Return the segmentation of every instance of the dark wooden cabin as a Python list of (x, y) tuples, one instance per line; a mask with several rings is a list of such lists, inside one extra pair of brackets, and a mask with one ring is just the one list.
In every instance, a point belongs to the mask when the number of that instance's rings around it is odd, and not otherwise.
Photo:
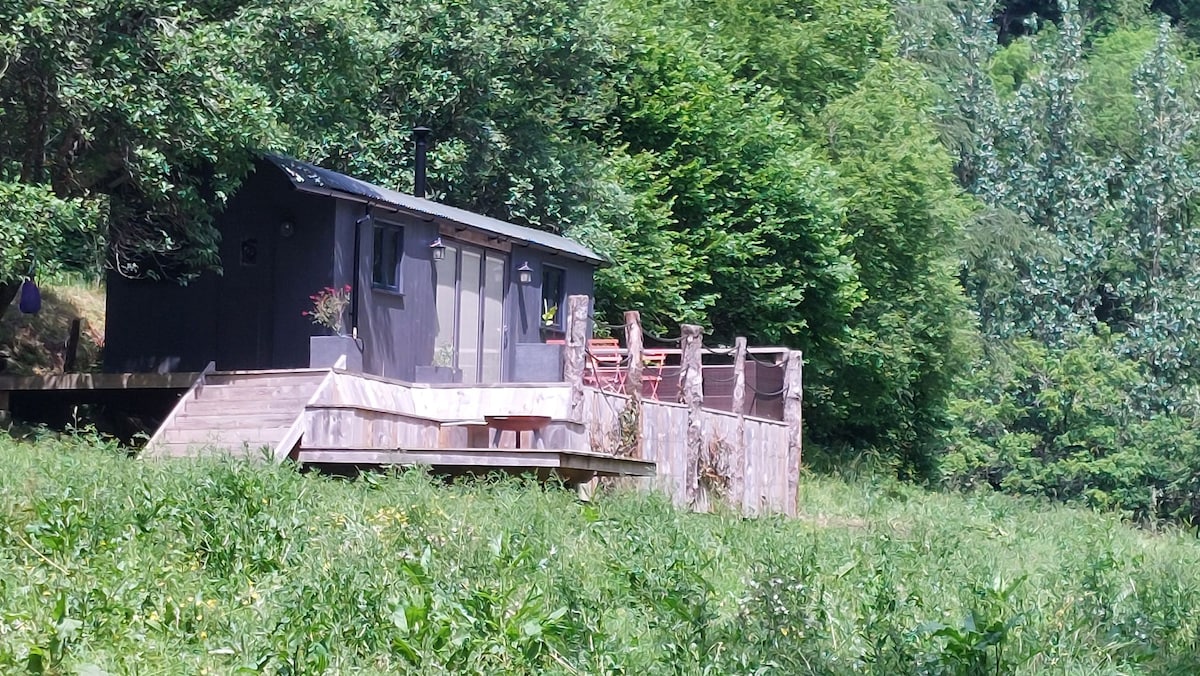
[(223, 274), (206, 274), (186, 286), (109, 274), (104, 369), (109, 372), (154, 372), (199, 371), (212, 361), (218, 370), (287, 369), (331, 366), (330, 353), (311, 338), (328, 333), (301, 313), (311, 308), (310, 296), (325, 287), (352, 286), (354, 299), (346, 314), (346, 325), (358, 335), (347, 350), (351, 370), (359, 358), (364, 373), (413, 382), (537, 382), (561, 379), (560, 348), (545, 341), (562, 335), (567, 295), (593, 295), (593, 274), (602, 259), (590, 249), (562, 236), (517, 225), (381, 187), (290, 158), (273, 156), (262, 159), (219, 217)]

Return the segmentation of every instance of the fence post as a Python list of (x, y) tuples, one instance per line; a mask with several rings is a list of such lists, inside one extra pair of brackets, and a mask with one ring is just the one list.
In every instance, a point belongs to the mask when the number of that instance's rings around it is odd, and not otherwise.
[(703, 450), (703, 420), (702, 331), (701, 326), (685, 324), (681, 326), (681, 383), (680, 394), (682, 401), (688, 408), (688, 423), (686, 439), (686, 455), (684, 484), (686, 504), (694, 507), (699, 494), (699, 465)]
[(731, 447), (731, 457), (727, 459), (729, 474), (729, 501), (739, 512), (744, 511), (745, 471), (747, 448), (745, 433), (745, 398), (746, 387), (745, 368), (747, 348), (747, 339), (743, 337), (736, 337), (734, 347), (734, 381), (732, 397), (732, 408), (736, 415), (736, 437)]
[(785, 513), (794, 517), (797, 510), (799, 472), (802, 458), (802, 409), (803, 395), (802, 380), (803, 358), (801, 350), (790, 350), (787, 355), (784, 388), (784, 419), (788, 426), (788, 441), (786, 471)]
[[(627, 431), (633, 436), (633, 446), (630, 450), (633, 457), (643, 458), (642, 414), (643, 346), (642, 328), (639, 311), (626, 311), (624, 315), (627, 353), (628, 358), (627, 375), (625, 381), (625, 392), (630, 398), (627, 407), (628, 414), (624, 422), (633, 428)], [(624, 436), (626, 430), (622, 430)]]
[(564, 353), (564, 379), (570, 386), (570, 399), (569, 403), (570, 419), (587, 423), (583, 418), (584, 400), (584, 387), (583, 380), (585, 364), (585, 354), (588, 336), (588, 317), (591, 299), (585, 295), (573, 295), (568, 298), (567, 337)]

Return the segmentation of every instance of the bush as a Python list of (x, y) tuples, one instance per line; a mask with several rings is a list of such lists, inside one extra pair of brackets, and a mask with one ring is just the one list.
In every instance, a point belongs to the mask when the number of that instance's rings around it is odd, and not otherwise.
[(956, 425), (947, 438), (948, 450), (941, 465), (943, 479), (952, 487), (967, 489), (979, 486), (1115, 510), (1142, 521), (1164, 518), (1194, 519), (1197, 514), (1196, 499), (1200, 469), (1200, 420), (1174, 411), (1152, 412), (1140, 405), (1137, 394), (1147, 388), (1149, 382), (1136, 363), (1118, 354), (1106, 336), (1079, 336), (1060, 349), (1025, 340), (1016, 340), (978, 366), (951, 407)]

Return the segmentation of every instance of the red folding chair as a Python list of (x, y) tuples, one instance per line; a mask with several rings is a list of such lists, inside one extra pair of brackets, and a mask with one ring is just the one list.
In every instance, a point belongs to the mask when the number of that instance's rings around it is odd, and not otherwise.
[(645, 351), (643, 355), (643, 366), (642, 383), (643, 395), (655, 400), (659, 399), (657, 392), (663, 378), (662, 374), (665, 366), (666, 354), (658, 351)]
[(623, 359), (618, 341), (614, 339), (593, 339), (588, 341), (587, 354), (587, 367), (584, 375), (586, 384), (605, 391), (616, 392), (622, 392), (624, 383), (624, 370), (622, 366)]

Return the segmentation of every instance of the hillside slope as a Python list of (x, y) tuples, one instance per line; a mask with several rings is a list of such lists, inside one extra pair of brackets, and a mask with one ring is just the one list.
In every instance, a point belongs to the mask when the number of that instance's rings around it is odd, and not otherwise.
[(582, 506), (568, 492), (511, 481), (444, 486), (418, 474), (368, 476), (353, 482), (234, 462), (147, 462), (127, 460), (95, 441), (65, 438), (24, 445), (0, 441), (6, 464), (0, 488), (0, 669), (102, 673), (234, 673), (239, 667), (271, 673), (808, 673), (1197, 673), (1200, 591), (1200, 546), (1188, 534), (1135, 531), (1108, 517), (991, 495), (960, 497), (926, 493), (899, 485), (807, 479), (801, 495), (804, 517), (794, 521), (680, 513), (656, 497), (617, 493)]
[(103, 288), (95, 284), (78, 283), (74, 284), (41, 284), (42, 309), (37, 315), (26, 315), (20, 312), (16, 301), (0, 316), (0, 352), (3, 356), (3, 374), (25, 375), (62, 372), (67, 338), (73, 318), (82, 318), (84, 322), (77, 354), (77, 371), (87, 371), (98, 368), (104, 337), (105, 301)]

